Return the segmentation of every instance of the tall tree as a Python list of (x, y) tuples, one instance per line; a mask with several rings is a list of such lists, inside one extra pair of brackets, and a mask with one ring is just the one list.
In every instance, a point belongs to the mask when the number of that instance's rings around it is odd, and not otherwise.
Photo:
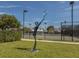
[(2, 29), (6, 29), (7, 27), (10, 28), (19, 28), (20, 27), (20, 23), (16, 18), (15, 16), (6, 14), (2, 14), (1, 16), (0, 14), (0, 28)]
[(50, 32), (54, 32), (54, 26), (48, 26), (47, 28), (47, 32), (52, 33)]

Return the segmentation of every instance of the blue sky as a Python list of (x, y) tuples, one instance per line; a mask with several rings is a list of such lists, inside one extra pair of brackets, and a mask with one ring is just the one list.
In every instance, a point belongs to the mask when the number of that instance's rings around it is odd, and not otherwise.
[[(0, 2), (0, 14), (4, 14), (5, 13), (15, 15), (17, 18), (21, 23), (22, 25), (23, 21), (23, 9), (28, 10), (28, 11), (25, 16), (25, 26), (29, 26), (29, 23), (33, 24), (30, 26), (34, 26), (34, 22), (37, 21), (39, 22), (42, 18), (43, 16), (43, 12), (46, 8), (47, 10), (47, 15), (45, 19), (45, 20), (42, 24), (41, 26), (44, 27), (45, 26), (44, 22), (46, 22), (47, 22), (47, 26), (50, 25), (54, 25), (55, 27), (59, 27), (60, 26), (60, 22), (66, 20), (67, 21), (71, 21), (71, 16), (70, 18), (71, 14), (71, 6), (69, 5), (69, 1), (64, 2), (66, 1), (49, 1), (51, 2), (45, 1), (40, 2), (42, 1), (3, 1), (5, 2)], [(79, 21), (79, 3), (77, 0), (74, 4), (74, 21)]]

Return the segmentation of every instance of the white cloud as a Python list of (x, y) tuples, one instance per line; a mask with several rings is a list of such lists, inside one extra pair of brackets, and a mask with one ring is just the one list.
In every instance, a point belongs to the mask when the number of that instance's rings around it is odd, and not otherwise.
[(6, 12), (0, 12), (0, 14), (6, 14)]
[[(73, 6), (74, 11), (75, 10), (79, 9), (79, 5), (75, 5), (77, 6)], [(64, 10), (71, 10), (71, 7), (67, 8)]]
[(58, 2), (62, 4), (66, 2), (67, 1), (60, 1)]
[(13, 5), (9, 6), (0, 6), (0, 8), (11, 8), (20, 7), (18, 6)]

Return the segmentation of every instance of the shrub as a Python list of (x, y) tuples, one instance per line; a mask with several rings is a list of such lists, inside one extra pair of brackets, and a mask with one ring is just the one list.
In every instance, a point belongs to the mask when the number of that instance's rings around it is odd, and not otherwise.
[(5, 30), (1, 31), (0, 32), (0, 42), (8, 42), (17, 41), (21, 39), (21, 32), (19, 31)]

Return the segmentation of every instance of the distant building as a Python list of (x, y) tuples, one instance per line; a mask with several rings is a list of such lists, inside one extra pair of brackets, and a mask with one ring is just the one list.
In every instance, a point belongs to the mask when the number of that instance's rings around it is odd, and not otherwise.
[[(38, 28), (37, 32), (38, 31), (39, 32), (43, 32), (44, 30), (42, 28)], [(34, 29), (31, 30), (34, 31)]]

